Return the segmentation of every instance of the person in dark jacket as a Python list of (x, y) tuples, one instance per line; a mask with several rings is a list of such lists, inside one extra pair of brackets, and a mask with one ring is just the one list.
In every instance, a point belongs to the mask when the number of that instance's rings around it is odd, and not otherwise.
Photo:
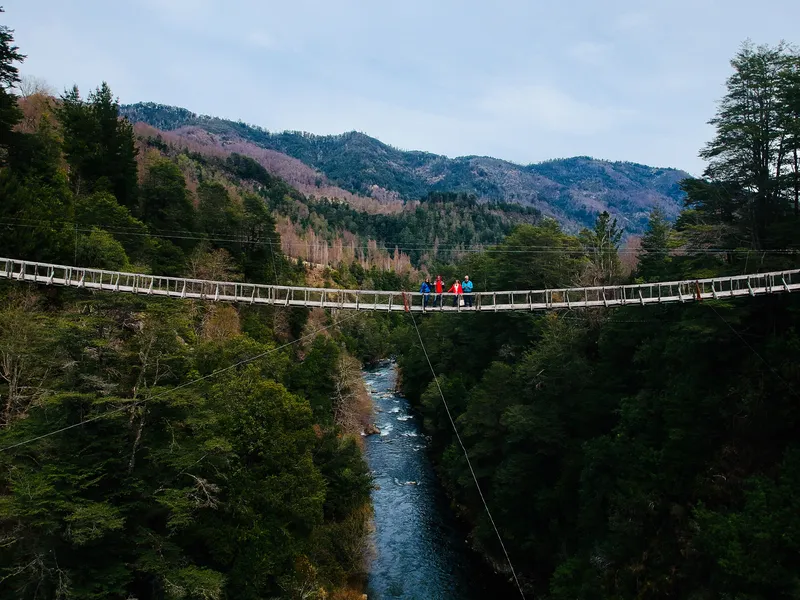
[(423, 311), (427, 307), (431, 290), (430, 277), (426, 277), (422, 283), (420, 289), (420, 293), (423, 294)]
[(461, 287), (463, 291), (465, 303), (466, 307), (473, 307), (473, 298), (472, 294), (473, 288), (473, 282), (469, 278), (469, 276), (465, 276)]

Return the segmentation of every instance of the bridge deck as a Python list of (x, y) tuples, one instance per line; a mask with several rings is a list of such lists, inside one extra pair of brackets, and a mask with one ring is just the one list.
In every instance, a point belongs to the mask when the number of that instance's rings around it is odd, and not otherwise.
[(474, 308), (453, 305), (453, 294), (444, 294), (443, 306), (432, 306), (436, 294), (430, 294), (428, 308), (423, 308), (423, 295), (415, 292), (356, 290), (251, 284), (148, 275), (0, 258), (0, 278), (37, 283), (106, 291), (225, 302), (372, 311), (467, 312), (531, 311), (564, 308), (606, 307), (692, 301), (700, 299), (719, 299), (787, 292), (800, 289), (800, 269), (716, 278), (616, 286), (486, 292), (472, 293)]

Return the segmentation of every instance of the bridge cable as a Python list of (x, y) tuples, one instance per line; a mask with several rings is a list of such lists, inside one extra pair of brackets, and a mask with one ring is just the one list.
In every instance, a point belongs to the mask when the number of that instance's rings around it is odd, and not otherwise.
[[(432, 250), (455, 253), (522, 254), (583, 254), (582, 248), (567, 248), (542, 245), (508, 245), (500, 241), (484, 244), (478, 243), (462, 245), (458, 244), (448, 244), (409, 246), (385, 241), (373, 248), (368, 245), (361, 244), (345, 248), (363, 251), (373, 250), (392, 251), (421, 251)], [(240, 244), (256, 244), (271, 243), (265, 239), (250, 240), (223, 232), (205, 232), (190, 230), (155, 230), (144, 232), (121, 226), (111, 228), (102, 227), (103, 231), (119, 236), (150, 237), (156, 238), (222, 242)], [(36, 223), (45, 225), (64, 224), (79, 232), (90, 233), (93, 229), (89, 227), (79, 227), (73, 221), (36, 219), (17, 219), (5, 216), (6, 221), (0, 221), (1, 226), (34, 229), (38, 227)], [(739, 253), (754, 251), (734, 248), (694, 248), (685, 251), (690, 255), (713, 255)], [(764, 255), (789, 255), (794, 256), (800, 254), (800, 248), (779, 248), (758, 251)], [(601, 250), (600, 253), (637, 254), (643, 252), (638, 248), (624, 248)], [(313, 247), (319, 244), (306, 242), (292, 242), (292, 247)], [(681, 249), (672, 249), (665, 253), (670, 256), (677, 256)], [(172, 232), (174, 235), (167, 235), (163, 232)]]
[(466, 448), (462, 440), (455, 423), (427, 351), (413, 312), (409, 312), (426, 359), (439, 392), (448, 417), (456, 437), (463, 452), (468, 466), (479, 495), (504, 554), (521, 597), (525, 600), (525, 595), (500, 533), (496, 525), (473, 468)]
[(104, 418), (138, 406), (148, 401), (165, 396), (180, 389), (182, 389), (259, 359), (309, 338), (323, 331), (340, 324), (354, 317), (359, 313), (355, 312), (345, 318), (315, 330), (297, 339), (249, 358), (240, 361), (232, 365), (215, 371), (209, 374), (182, 384), (158, 394), (144, 398), (121, 407), (81, 421), (77, 423), (0, 448), (0, 453), (19, 447)]

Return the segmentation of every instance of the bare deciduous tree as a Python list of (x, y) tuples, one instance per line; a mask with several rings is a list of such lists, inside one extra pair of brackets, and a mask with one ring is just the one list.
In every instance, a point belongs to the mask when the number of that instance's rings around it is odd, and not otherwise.
[(47, 96), (51, 97), (56, 95), (55, 88), (48, 83), (45, 79), (28, 75), (24, 75), (20, 77), (20, 81), (16, 86), (21, 98), (25, 99), (37, 95)]
[(363, 430), (363, 426), (370, 420), (371, 412), (371, 402), (361, 376), (359, 361), (343, 351), (339, 357), (336, 367), (335, 378), (335, 390), (333, 399), (334, 423), (347, 433), (356, 434)]

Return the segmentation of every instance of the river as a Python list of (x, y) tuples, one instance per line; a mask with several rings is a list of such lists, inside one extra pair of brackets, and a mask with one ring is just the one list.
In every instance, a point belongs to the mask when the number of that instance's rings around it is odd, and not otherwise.
[(363, 376), (374, 402), (376, 424), (382, 434), (367, 437), (365, 441), (366, 457), (378, 488), (372, 492), (375, 527), (373, 540), (377, 555), (371, 565), (367, 592), (370, 600), (477, 600), (513, 597), (510, 589), (502, 578), (494, 574), (469, 548), (439, 484), (426, 451), (426, 440), (407, 400), (394, 394), (396, 375), (395, 365), (387, 362), (377, 369), (363, 372)]

